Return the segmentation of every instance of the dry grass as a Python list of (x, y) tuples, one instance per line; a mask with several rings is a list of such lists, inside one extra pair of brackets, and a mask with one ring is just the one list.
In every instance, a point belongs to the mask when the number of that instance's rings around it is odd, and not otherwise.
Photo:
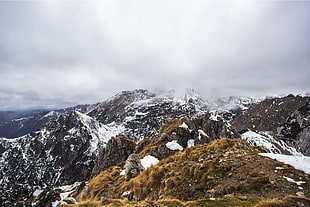
[(181, 125), (183, 125), (181, 124), (187, 120), (184, 118), (180, 119), (174, 119), (172, 120), (168, 123), (163, 126), (161, 130), (161, 133), (167, 133), (172, 131), (177, 128)]
[(279, 199), (272, 199), (262, 200), (255, 205), (254, 207), (285, 207), (302, 206), (310, 206), (310, 199), (305, 197), (292, 196), (288, 196), (281, 200)]
[[(262, 191), (270, 185), (270, 178), (268, 174), (250, 173), (244, 173), (244, 168), (240, 168), (240, 175), (244, 175), (243, 180), (238, 180), (234, 183), (235, 179), (239, 177), (231, 177), (232, 183), (228, 183), (227, 177), (231, 176), (235, 176), (237, 167), (245, 167), (249, 170), (248, 165), (252, 166), (253, 160), (265, 163), (265, 158), (261, 158), (256, 152), (248, 149), (246, 144), (242, 140), (232, 139), (220, 139), (212, 142), (208, 145), (199, 145), (180, 151), (169, 157), (160, 161), (157, 165), (152, 166), (144, 171), (138, 176), (127, 181), (124, 178), (120, 173), (123, 168), (123, 164), (112, 167), (105, 171), (90, 181), (88, 185), (91, 189), (90, 193), (83, 200), (82, 204), (87, 202), (91, 205), (108, 206), (178, 206), (217, 206), (221, 207), (232, 206), (248, 207), (246, 206), (265, 207), (281, 206), (279, 207), (294, 206), (298, 199), (292, 197), (288, 197), (282, 200), (265, 200), (262, 198), (254, 198), (250, 196), (257, 196), (257, 192)], [(210, 193), (221, 184), (221, 187), (231, 187), (229, 192), (248, 197), (228, 197), (220, 198), (224, 195), (215, 194), (211, 195), (218, 198), (214, 200), (200, 198), (211, 198)], [(126, 191), (132, 191), (135, 197), (139, 202), (133, 201), (119, 200), (121, 194)], [(276, 162), (270, 162), (274, 166), (281, 164)], [(240, 161), (248, 159), (246, 162), (240, 163)], [(229, 156), (224, 156), (227, 151)], [(100, 201), (103, 196), (104, 200)]]

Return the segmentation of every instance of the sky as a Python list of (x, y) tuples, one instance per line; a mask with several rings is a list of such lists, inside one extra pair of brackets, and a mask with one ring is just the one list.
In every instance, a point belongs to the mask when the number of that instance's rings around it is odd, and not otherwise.
[(257, 96), (293, 93), (310, 92), (310, 2), (304, 1), (171, 1), (138, 1), (32, 1), (0, 2), (0, 110), (40, 108), (59, 108), (80, 103), (94, 103), (102, 101), (123, 90), (146, 89), (153, 91), (169, 90), (179, 88), (190, 87), (203, 97), (226, 96)]

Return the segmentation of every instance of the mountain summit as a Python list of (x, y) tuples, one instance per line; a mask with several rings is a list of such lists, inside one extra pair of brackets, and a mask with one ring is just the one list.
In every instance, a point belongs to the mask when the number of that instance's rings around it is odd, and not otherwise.
[(158, 94), (151, 93), (145, 90), (141, 90), (128, 91), (124, 91), (104, 101), (93, 106), (86, 114), (94, 118), (104, 124), (111, 126), (115, 125), (119, 126), (123, 126), (124, 129), (123, 134), (135, 140), (141, 140), (145, 138), (150, 138), (159, 132), (160, 127), (171, 119), (187, 117), (196, 117), (208, 111), (207, 102), (191, 89), (187, 89), (184, 93), (179, 94), (175, 91), (171, 91)]

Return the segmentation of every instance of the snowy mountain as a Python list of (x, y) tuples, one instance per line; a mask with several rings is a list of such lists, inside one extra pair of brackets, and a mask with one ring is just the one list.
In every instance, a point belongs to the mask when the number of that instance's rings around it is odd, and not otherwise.
[(144, 90), (124, 91), (114, 96), (107, 100), (97, 104), (89, 110), (86, 114), (94, 118), (100, 122), (109, 126), (121, 125), (124, 129), (123, 134), (134, 140), (141, 140), (145, 138), (150, 138), (159, 132), (160, 127), (172, 119), (186, 117), (196, 117), (208, 111), (208, 107), (205, 101), (200, 97), (191, 89), (187, 89), (181, 93), (178, 91), (173, 91), (157, 94), (151, 93), (148, 91)]
[(289, 154), (300, 154), (309, 155), (310, 141), (310, 131), (308, 118), (310, 118), (310, 112), (309, 107), (310, 97), (305, 97), (289, 95), (281, 98), (277, 98), (267, 99), (257, 104), (243, 113), (235, 117), (232, 123), (235, 128), (243, 132), (242, 137), (254, 146), (262, 146), (269, 150), (269, 152)]
[[(157, 160), (168, 158), (176, 153), (201, 144), (203, 146), (214, 140), (223, 138), (244, 139), (256, 150), (259, 145), (261, 152), (267, 152), (291, 154), (300, 154), (300, 143), (308, 143), (309, 123), (307, 122), (309, 114), (309, 97), (299, 97), (291, 96), (265, 100), (258, 103), (259, 98), (246, 98), (230, 97), (204, 100), (193, 89), (186, 89), (157, 93), (152, 93), (146, 90), (123, 91), (110, 98), (87, 109), (85, 114), (74, 110), (69, 113), (65, 110), (61, 112), (52, 111), (34, 119), (37, 124), (39, 119), (46, 120), (46, 125), (37, 130), (21, 137), (12, 139), (0, 138), (0, 206), (9, 206), (13, 203), (31, 203), (38, 206), (50, 205), (51, 201), (62, 200), (73, 191), (80, 193), (86, 181), (99, 173), (123, 162), (133, 153), (139, 154)], [(281, 139), (276, 132), (277, 130), (283, 135)], [(66, 189), (69, 191), (64, 193), (62, 189)], [(288, 142), (289, 137), (292, 143)], [(70, 185), (66, 187), (58, 186)]]
[(207, 99), (208, 101), (208, 108), (216, 113), (221, 115), (221, 116), (227, 120), (231, 120), (236, 116), (247, 110), (256, 104), (260, 102), (265, 99), (267, 98), (265, 97), (245, 97), (230, 96), (226, 97), (211, 97)]
[(54, 110), (41, 110), (19, 111), (0, 111), (0, 137), (13, 138), (22, 136), (26, 134), (37, 130), (46, 125), (53, 120), (62, 114), (67, 114), (73, 111), (85, 112), (91, 105), (79, 105), (62, 109)]
[(278, 132), (277, 136), (278, 138), (287, 142), (291, 144), (300, 151), (304, 154), (310, 156), (310, 102), (307, 102), (306, 104), (295, 111), (291, 114), (283, 124), (279, 126), (277, 130)]
[[(11, 139), (0, 138), (1, 153), (0, 162), (0, 187), (1, 201), (2, 205), (11, 203), (17, 200), (27, 199), (36, 188), (41, 188), (68, 184), (89, 179), (94, 164), (94, 160), (100, 148), (103, 148), (110, 137), (118, 134), (118, 129), (105, 126), (88, 116), (76, 111), (74, 111), (67, 115), (62, 115), (38, 131), (29, 134), (19, 138)], [(14, 192), (19, 192), (16, 196)]]

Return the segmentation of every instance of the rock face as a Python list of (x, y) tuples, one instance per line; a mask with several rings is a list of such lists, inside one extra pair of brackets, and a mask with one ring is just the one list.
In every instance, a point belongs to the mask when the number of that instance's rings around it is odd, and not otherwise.
[(265, 139), (273, 139), (268, 142), (273, 142), (278, 143), (280, 148), (287, 145), (282, 151), (286, 152), (285, 148), (289, 148), (293, 147), (305, 155), (309, 155), (309, 149), (310, 145), (309, 140), (309, 107), (310, 97), (305, 97), (289, 95), (285, 97), (264, 100), (238, 116), (233, 120), (233, 126), (240, 130), (249, 129), (262, 134), (268, 131), (268, 135), (265, 136)]
[(278, 129), (278, 138), (279, 138), (286, 141), (291, 143), (301, 152), (305, 155), (310, 156), (310, 104), (309, 102), (291, 114), (284, 124), (281, 125)]
[(277, 128), (284, 123), (291, 114), (310, 101), (310, 97), (304, 97), (291, 95), (281, 98), (267, 99), (254, 106), (243, 113), (235, 117), (233, 125), (239, 130), (246, 129), (256, 130), (261, 131), (272, 131), (275, 135), (277, 132)]
[(146, 138), (150, 138), (159, 132), (161, 126), (166, 123), (171, 119), (186, 117), (194, 117), (204, 113), (207, 111), (207, 103), (192, 90), (188, 89), (183, 94), (179, 95), (174, 91), (164, 94), (154, 94), (144, 90), (124, 91), (105, 101), (97, 104), (86, 113), (90, 116), (93, 117), (103, 124), (111, 125), (120, 125), (124, 127), (124, 131), (121, 133), (136, 141)]
[[(31, 187), (38, 186), (55, 186), (67, 184), (71, 184), (77, 181), (81, 181), (89, 179), (94, 165), (94, 160), (98, 152), (99, 148), (104, 147), (107, 141), (111, 136), (111, 129), (104, 126), (92, 118), (75, 111), (67, 115), (62, 115), (47, 126), (38, 131), (22, 137), (14, 139), (0, 139), (1, 144), (5, 149), (0, 158), (0, 193), (5, 202), (0, 204), (2, 206), (12, 204), (30, 196), (33, 191)], [(22, 191), (15, 197), (12, 192)]]
[(135, 177), (139, 175), (144, 169), (144, 167), (142, 165), (138, 154), (131, 154), (126, 161), (125, 166), (125, 176), (127, 180), (131, 180), (130, 179)]
[(119, 135), (110, 139), (107, 144), (106, 147), (101, 150), (96, 158), (95, 163), (95, 165), (92, 172), (92, 177), (98, 175), (101, 171), (105, 170), (111, 166), (118, 164), (120, 162), (125, 161), (128, 157), (128, 156), (134, 152), (136, 145), (136, 143), (128, 138), (124, 136)]
[(148, 141), (146, 140), (139, 143), (137, 147), (136, 153), (149, 154), (161, 160), (168, 157), (172, 155), (176, 152), (185, 148), (188, 147), (199, 144), (204, 144), (208, 143), (213, 140), (223, 138), (240, 138), (239, 134), (236, 130), (231, 127), (229, 123), (221, 118), (214, 115), (210, 113), (206, 113), (206, 114), (194, 119), (180, 119), (174, 120), (167, 124), (161, 129), (161, 133), (153, 138), (154, 139)]

